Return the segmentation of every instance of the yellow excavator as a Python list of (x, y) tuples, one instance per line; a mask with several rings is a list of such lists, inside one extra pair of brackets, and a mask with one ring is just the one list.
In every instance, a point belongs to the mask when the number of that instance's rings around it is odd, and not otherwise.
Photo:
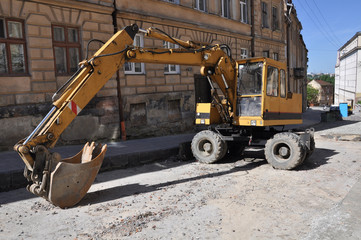
[[(74, 206), (84, 197), (94, 180), (100, 168), (106, 152), (106, 146), (88, 144), (73, 158), (61, 159), (60, 154), (48, 151), (55, 145), (61, 134), (79, 113), (114, 74), (127, 62), (136, 62), (201, 66), (201, 73), (209, 84), (209, 93), (211, 101), (197, 103), (195, 122), (200, 131), (193, 138), (191, 148), (194, 156), (200, 163), (212, 163), (221, 159), (228, 153), (234, 151), (238, 152), (254, 141), (266, 140), (265, 155), (268, 162), (276, 169), (292, 169), (298, 166), (311, 155), (315, 147), (313, 129), (300, 133), (277, 130), (273, 127), (302, 123), (302, 95), (288, 91), (287, 70), (286, 64), (267, 58), (253, 58), (236, 61), (231, 58), (231, 49), (226, 45), (203, 45), (195, 42), (176, 39), (156, 28), (140, 29), (135, 24), (126, 27), (115, 34), (91, 57), (80, 62), (78, 71), (53, 95), (53, 107), (31, 134), (25, 139), (18, 142), (14, 147), (25, 163), (24, 176), (29, 182), (27, 189), (34, 194), (43, 197), (55, 205), (64, 208)], [(147, 36), (176, 44), (179, 48), (170, 49), (158, 48), (141, 48), (132, 46), (135, 35), (140, 32)], [(216, 91), (222, 91), (221, 95)]]

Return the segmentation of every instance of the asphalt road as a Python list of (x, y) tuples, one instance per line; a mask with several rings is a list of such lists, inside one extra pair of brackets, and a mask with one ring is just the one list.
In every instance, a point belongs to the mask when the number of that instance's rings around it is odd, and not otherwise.
[(39, 198), (33, 196), (24, 189), (0, 193), (0, 239), (288, 239), (361, 239), (360, 199), (361, 193), (360, 174), (361, 166), (360, 157), (361, 153), (360, 142), (338, 141), (323, 138), (316, 135), (316, 151), (307, 162), (296, 170), (289, 171), (275, 170), (264, 160), (263, 151), (255, 149), (248, 149), (243, 156), (218, 163), (209, 165), (200, 164), (193, 161), (179, 162), (175, 157), (163, 162), (132, 168), (101, 173), (85, 198), (74, 208), (62, 210)]

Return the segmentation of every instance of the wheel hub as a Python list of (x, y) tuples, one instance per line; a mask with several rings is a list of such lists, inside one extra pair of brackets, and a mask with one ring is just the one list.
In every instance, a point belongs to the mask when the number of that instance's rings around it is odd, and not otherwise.
[(279, 155), (283, 157), (285, 157), (289, 156), (290, 152), (290, 150), (286, 147), (281, 147), (279, 150)]
[(211, 152), (212, 150), (212, 145), (210, 143), (206, 143), (203, 145), (203, 149), (207, 152)]

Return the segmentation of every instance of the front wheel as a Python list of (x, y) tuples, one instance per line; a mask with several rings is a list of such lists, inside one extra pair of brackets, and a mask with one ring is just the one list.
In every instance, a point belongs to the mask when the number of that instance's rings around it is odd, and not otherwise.
[(220, 135), (212, 131), (208, 130), (204, 130), (196, 134), (193, 139), (191, 145), (192, 152), (194, 156), (199, 162), (208, 164), (213, 163), (219, 160), (224, 157), (227, 149), (227, 143), (222, 139)]
[(265, 149), (265, 155), (266, 159), (274, 168), (278, 169), (289, 170), (294, 168), (301, 164), (306, 156), (306, 152), (300, 141), (299, 135), (289, 132), (279, 133), (273, 136), (273, 138), (269, 139), (266, 144)]

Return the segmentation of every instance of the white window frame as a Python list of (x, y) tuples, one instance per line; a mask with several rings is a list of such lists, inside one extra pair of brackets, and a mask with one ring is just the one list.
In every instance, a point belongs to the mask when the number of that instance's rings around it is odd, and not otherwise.
[(248, 23), (248, 19), (249, 11), (248, 12), (249, 1), (247, 0), (240, 0), (240, 21), (244, 23)]
[[(166, 64), (164, 68), (164, 74), (179, 74), (180, 72), (180, 67), (179, 65), (171, 64)], [(163, 43), (164, 48), (171, 49), (176, 49), (180, 47), (176, 44), (165, 41)], [(173, 66), (176, 69), (172, 70)]]
[(245, 59), (248, 58), (248, 49), (245, 48), (241, 48), (241, 52), (240, 57), (241, 59)]
[[(145, 65), (146, 64), (142, 63), (126, 62), (124, 65), (124, 73), (127, 74), (144, 74), (145, 72)], [(133, 45), (137, 47), (144, 47), (144, 36), (141, 34), (136, 34), (134, 40)], [(136, 71), (135, 68), (136, 64), (140, 64), (140, 71)], [(137, 38), (139, 38), (139, 44), (137, 44)], [(126, 67), (129, 67), (130, 70), (126, 70)]]
[(208, 0), (202, 0), (202, 3), (201, 0), (195, 0), (195, 9), (199, 10), (200, 11), (206, 12), (206, 1)]
[(273, 59), (277, 61), (279, 61), (279, 54), (276, 52), (274, 52), (273, 55)]
[[(231, 13), (230, 8), (231, 4), (231, 0), (221, 0), (221, 7), (222, 13), (222, 17), (229, 18), (230, 20), (231, 16)], [(227, 8), (226, 10), (224, 6), (227, 6)]]

